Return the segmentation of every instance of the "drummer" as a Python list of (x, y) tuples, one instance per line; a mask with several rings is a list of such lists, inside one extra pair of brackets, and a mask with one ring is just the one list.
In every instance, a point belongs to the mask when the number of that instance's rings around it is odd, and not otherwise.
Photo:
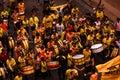
[(89, 46), (87, 46), (83, 49), (83, 53), (85, 57), (85, 61), (90, 61), (91, 51)]
[(68, 70), (67, 68), (65, 75), (66, 75), (66, 80), (77, 80), (76, 77), (78, 76), (78, 72), (74, 67), (72, 64), (71, 66)]

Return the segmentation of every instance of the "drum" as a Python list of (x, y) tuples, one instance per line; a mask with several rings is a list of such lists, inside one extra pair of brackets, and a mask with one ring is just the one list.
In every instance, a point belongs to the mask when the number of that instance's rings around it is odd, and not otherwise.
[(60, 67), (60, 66), (58, 61), (50, 61), (52, 62), (48, 62), (47, 65), (48, 69), (54, 69)]
[(33, 66), (25, 66), (27, 67), (23, 67), (22, 72), (25, 76), (26, 75), (33, 74), (35, 71)]
[(103, 49), (104, 49), (102, 44), (96, 44), (92, 46), (91, 47), (93, 53), (98, 53), (103, 51)]
[(84, 55), (82, 54), (78, 54), (74, 56), (73, 55), (72, 59), (75, 65), (83, 65), (85, 61), (84, 60)]

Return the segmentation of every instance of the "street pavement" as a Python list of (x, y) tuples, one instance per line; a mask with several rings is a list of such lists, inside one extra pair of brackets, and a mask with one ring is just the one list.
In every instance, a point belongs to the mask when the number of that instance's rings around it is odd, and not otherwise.
[[(104, 11), (105, 15), (109, 17), (111, 20), (115, 22), (117, 17), (120, 17), (120, 3), (119, 5), (120, 1), (120, 0), (102, 0), (101, 5), (104, 5)], [(89, 2), (89, 0), (82, 0), (89, 5), (91, 7), (95, 7), (96, 8), (97, 4), (98, 6), (99, 0), (90, 0), (93, 2)]]

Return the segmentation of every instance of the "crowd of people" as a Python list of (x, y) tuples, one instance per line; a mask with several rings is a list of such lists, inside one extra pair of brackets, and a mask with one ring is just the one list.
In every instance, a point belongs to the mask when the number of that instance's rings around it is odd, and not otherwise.
[[(95, 44), (102, 44), (104, 49), (105, 54), (104, 56), (106, 61), (110, 60), (115, 57), (119, 55), (120, 43), (120, 18), (117, 18), (117, 20), (114, 24), (108, 19), (104, 13), (104, 10), (101, 8), (95, 9), (94, 8), (93, 13), (83, 14), (76, 4), (71, 4), (70, 0), (68, 0), (66, 4), (58, 6), (56, 5), (54, 0), (44, 0), (43, 12), (43, 16), (37, 16), (38, 9), (35, 5), (31, 11), (31, 15), (28, 19), (26, 12), (26, 6), (24, 1), (22, 0), (9, 0), (9, 2), (7, 6), (1, 6), (5, 3), (0, 4), (1, 11), (0, 12), (0, 80), (35, 80), (33, 79), (42, 80), (49, 80), (52, 74), (49, 70), (56, 69), (58, 70), (58, 74), (60, 80), (97, 80), (98, 78), (98, 74), (96, 68), (95, 69), (96, 64), (94, 58), (95, 58), (94, 54), (91, 49), (91, 46)], [(72, 58), (77, 55), (83, 55), (83, 62), (76, 62), (77, 57), (76, 59)], [(10, 28), (10, 23), (14, 29), (13, 34), (9, 32)], [(49, 63), (50, 64), (50, 62), (55, 64), (51, 66), (47, 64)], [(39, 17), (42, 17), (42, 21), (40, 21)], [(32, 34), (32, 39), (30, 39), (30, 34)], [(57, 65), (56, 61), (60, 63)], [(29, 46), (32, 44), (32, 47)], [(37, 1), (40, 2), (39, 0)]]

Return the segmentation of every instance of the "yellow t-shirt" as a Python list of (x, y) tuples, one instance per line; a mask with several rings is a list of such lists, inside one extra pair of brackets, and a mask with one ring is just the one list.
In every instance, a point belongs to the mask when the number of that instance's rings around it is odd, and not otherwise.
[[(78, 71), (75, 69), (68, 69), (66, 72), (66, 74), (67, 80), (70, 80), (70, 76), (73, 74), (75, 75), (73, 76), (78, 76)], [(71, 75), (71, 73), (72, 73), (72, 74)]]
[(98, 12), (100, 11), (96, 11), (96, 18), (100, 18), (100, 20), (102, 20), (104, 16), (104, 15), (103, 11)]
[(57, 20), (59, 18), (59, 14), (51, 14), (51, 17), (54, 19), (52, 20)]
[(91, 50), (88, 50), (88, 51), (85, 49), (83, 49), (83, 53), (85, 58), (85, 62), (86, 60), (89, 61), (90, 61)]
[(1, 18), (3, 16), (4, 17), (8, 17), (9, 14), (8, 11), (2, 11), (1, 14)]
[(68, 21), (71, 16), (69, 15), (65, 15), (63, 18), (63, 22), (66, 21)]
[(44, 17), (42, 23), (44, 24), (45, 28), (51, 28), (52, 26), (53, 18), (50, 16), (46, 17)]
[(35, 16), (34, 18), (32, 17), (30, 17), (29, 21), (29, 25), (32, 26), (34, 26), (35, 24), (36, 28), (38, 27), (38, 23), (39, 21), (38, 17)]

